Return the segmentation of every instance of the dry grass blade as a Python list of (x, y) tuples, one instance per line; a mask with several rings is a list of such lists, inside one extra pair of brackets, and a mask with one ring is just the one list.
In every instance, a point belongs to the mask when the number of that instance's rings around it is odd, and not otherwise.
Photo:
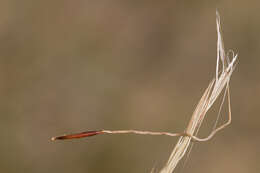
[[(186, 133), (192, 136), (181, 136), (172, 152), (168, 161), (164, 167), (160, 172), (163, 173), (172, 173), (175, 168), (180, 160), (182, 159), (186, 152), (189, 146), (192, 139), (199, 141), (206, 141), (212, 138), (216, 133), (224, 128), (231, 123), (231, 114), (230, 97), (229, 84), (230, 78), (234, 69), (236, 60), (237, 60), (237, 55), (234, 55), (231, 62), (225, 53), (223, 40), (221, 34), (220, 18), (218, 12), (216, 14), (217, 33), (218, 37), (217, 44), (217, 57), (216, 72), (216, 76), (214, 80), (214, 86), (212, 81), (206, 90), (192, 115), (191, 119), (186, 130)], [(204, 138), (199, 138), (192, 135), (196, 135), (205, 116), (208, 110), (209, 110), (224, 88), (227, 92), (229, 113), (228, 116), (228, 121), (222, 125), (212, 131), (208, 137)], [(222, 64), (222, 69), (219, 73), (219, 68), (220, 61)]]

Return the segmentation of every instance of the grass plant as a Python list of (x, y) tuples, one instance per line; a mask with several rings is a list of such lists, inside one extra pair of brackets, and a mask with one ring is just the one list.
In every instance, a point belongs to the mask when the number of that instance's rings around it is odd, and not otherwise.
[[(78, 138), (87, 137), (100, 134), (128, 134), (130, 133), (144, 135), (158, 135), (175, 136), (179, 136), (179, 139), (172, 152), (165, 166), (161, 169), (160, 173), (172, 173), (176, 167), (179, 162), (187, 152), (188, 148), (192, 141), (196, 141), (201, 142), (210, 140), (216, 133), (228, 126), (231, 122), (231, 112), (230, 93), (229, 84), (232, 73), (234, 70), (237, 63), (237, 55), (231, 49), (226, 55), (224, 48), (224, 44), (221, 32), (220, 16), (216, 10), (216, 17), (217, 39), (217, 55), (216, 72), (215, 76), (211, 81), (202, 96), (196, 108), (192, 115), (187, 127), (185, 131), (180, 133), (160, 132), (147, 131), (133, 130), (105, 130), (89, 131), (67, 135), (58, 136), (51, 139), (54, 140), (71, 139)], [(224, 90), (224, 95), (223, 99), (221, 103), (216, 122), (213, 129), (207, 137), (203, 138), (197, 137), (197, 135), (208, 110), (210, 109), (216, 100)], [(228, 118), (226, 122), (218, 127), (216, 128), (222, 106), (224, 102), (225, 98), (227, 98), (228, 106)], [(233, 56), (230, 58), (229, 56)]]

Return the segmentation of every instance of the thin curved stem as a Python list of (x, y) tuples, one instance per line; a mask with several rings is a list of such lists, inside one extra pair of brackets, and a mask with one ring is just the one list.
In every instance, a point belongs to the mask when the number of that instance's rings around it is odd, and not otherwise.
[[(51, 138), (53, 139), (51, 140), (57, 140), (72, 139), (79, 138), (88, 137), (100, 134), (130, 134), (149, 135), (162, 135), (174, 137), (185, 136), (183, 137), (187, 136), (191, 138), (194, 141), (202, 142), (210, 140), (217, 132), (223, 129), (230, 124), (232, 119), (231, 114), (230, 96), (230, 92), (228, 82), (226, 88), (228, 95), (227, 93), (228, 101), (228, 111), (229, 109), (228, 117), (228, 121), (222, 125), (212, 131), (208, 136), (204, 138), (200, 138), (196, 136), (190, 134), (186, 132), (179, 133), (161, 132), (148, 131), (134, 130), (106, 130), (90, 131), (82, 132), (68, 135), (64, 135)], [(208, 105), (208, 103), (205, 104)]]

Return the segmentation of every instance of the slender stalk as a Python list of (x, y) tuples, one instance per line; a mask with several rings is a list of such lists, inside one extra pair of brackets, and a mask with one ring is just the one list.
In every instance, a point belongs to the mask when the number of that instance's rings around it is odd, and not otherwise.
[[(217, 49), (217, 55), (216, 74), (214, 86), (210, 83), (209, 85), (197, 106), (187, 127), (186, 132), (193, 137), (187, 136), (181, 136), (178, 141), (173, 150), (167, 163), (159, 173), (172, 173), (179, 162), (185, 154), (189, 146), (192, 139), (196, 141), (205, 141), (209, 140), (219, 131), (223, 129), (228, 126), (231, 122), (231, 110), (230, 97), (229, 82), (233, 71), (235, 67), (235, 64), (238, 56), (233, 54), (233, 58), (231, 62), (228, 57), (225, 53), (223, 40), (221, 35), (220, 18), (218, 12), (216, 12), (217, 34), (218, 34)], [(213, 128), (213, 130), (208, 137), (203, 138), (199, 138), (193, 135), (194, 133), (197, 134), (202, 123), (208, 110), (209, 110), (224, 88), (226, 93), (227, 90), (228, 106), (228, 118), (227, 122), (217, 128)], [(222, 70), (219, 74), (219, 65), (220, 61), (222, 64)], [(224, 100), (223, 98), (221, 105), (223, 104)]]

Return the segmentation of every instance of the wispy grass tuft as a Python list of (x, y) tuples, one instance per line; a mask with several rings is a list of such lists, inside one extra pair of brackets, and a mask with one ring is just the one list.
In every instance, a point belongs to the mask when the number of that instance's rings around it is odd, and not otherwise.
[[(183, 157), (187, 151), (192, 139), (199, 141), (206, 141), (210, 139), (219, 131), (223, 129), (231, 123), (231, 110), (230, 99), (229, 82), (237, 60), (237, 56), (233, 52), (231, 61), (225, 53), (223, 39), (221, 33), (220, 17), (218, 11), (216, 11), (216, 16), (217, 34), (218, 38), (217, 41), (217, 56), (216, 71), (216, 75), (214, 79), (210, 83), (204, 93), (195, 110), (192, 115), (191, 119), (186, 129), (186, 133), (191, 135), (189, 136), (181, 136), (178, 141), (169, 158), (166, 164), (160, 172), (161, 173), (172, 173), (179, 162)], [(224, 88), (225, 91), (224, 98), (227, 96), (228, 100), (228, 109), (229, 109), (227, 122), (217, 128), (213, 128), (213, 130), (208, 137), (204, 138), (199, 138), (195, 136), (198, 132), (200, 127), (207, 112), (211, 107), (221, 93)], [(223, 98), (220, 108), (224, 101)], [(223, 65), (220, 68), (220, 62)]]

